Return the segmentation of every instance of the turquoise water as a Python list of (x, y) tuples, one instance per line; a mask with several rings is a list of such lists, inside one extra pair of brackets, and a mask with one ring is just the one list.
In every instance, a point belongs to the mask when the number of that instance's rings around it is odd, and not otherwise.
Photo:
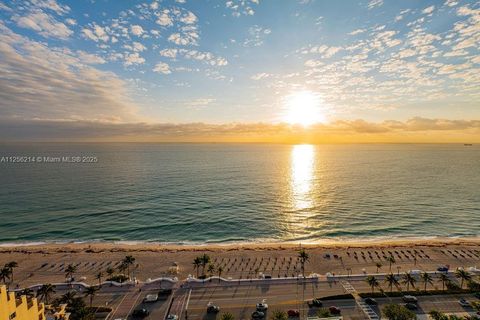
[(71, 241), (150, 241), (174, 243), (186, 243), (262, 241), (320, 241), (324, 239), (367, 239), (389, 237), (457, 237), (480, 235), (480, 150), (479, 146), (446, 145), (265, 145), (183, 144), (4, 144), (0, 146), (0, 156), (95, 156), (97, 163), (0, 163), (0, 242)]

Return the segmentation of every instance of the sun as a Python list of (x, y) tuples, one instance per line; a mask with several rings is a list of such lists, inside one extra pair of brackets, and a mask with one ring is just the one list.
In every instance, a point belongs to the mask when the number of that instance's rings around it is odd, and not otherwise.
[(308, 126), (316, 123), (325, 121), (325, 116), (322, 112), (320, 101), (319, 97), (310, 91), (305, 90), (301, 91), (295, 92), (285, 97), (284, 103), (285, 107), (284, 121), (291, 124), (299, 124), (304, 126)]

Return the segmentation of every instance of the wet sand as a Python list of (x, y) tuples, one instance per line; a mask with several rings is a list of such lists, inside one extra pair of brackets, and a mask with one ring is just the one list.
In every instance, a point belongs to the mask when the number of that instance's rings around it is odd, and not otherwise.
[[(204, 245), (167, 245), (151, 243), (79, 243), (23, 245), (8, 245), (0, 246), (0, 265), (14, 260), (20, 265), (15, 270), (15, 285), (22, 287), (40, 283), (48, 283), (63, 282), (65, 278), (64, 268), (69, 263), (77, 265), (76, 280), (86, 276), (86, 283), (96, 283), (95, 276), (100, 271), (104, 273), (108, 267), (116, 267), (127, 254), (136, 258), (132, 273), (139, 281), (164, 276), (176, 276), (180, 279), (186, 278), (189, 274), (196, 275), (192, 262), (195, 257), (207, 253), (211, 258), (214, 266), (223, 268), (222, 277), (243, 278), (254, 278), (263, 273), (276, 277), (294, 276), (301, 273), (300, 263), (297, 258), (300, 247), (304, 248), (309, 254), (310, 258), (306, 265), (306, 274), (315, 273), (323, 275), (328, 272), (338, 274), (356, 274), (377, 272), (377, 262), (383, 264), (378, 272), (390, 272), (390, 267), (385, 258), (393, 254), (396, 261), (391, 268), (391, 272), (396, 273), (411, 270), (435, 270), (440, 265), (450, 265), (450, 268), (480, 266), (480, 238), (446, 239), (407, 239), (387, 241), (339, 242), (325, 242), (313, 244), (283, 243), (263, 243)], [(171, 267), (175, 262), (179, 267), (178, 274), (171, 273)]]

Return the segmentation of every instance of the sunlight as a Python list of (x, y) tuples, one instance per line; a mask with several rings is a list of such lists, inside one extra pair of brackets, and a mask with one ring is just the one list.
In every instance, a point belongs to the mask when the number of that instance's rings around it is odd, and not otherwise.
[(285, 100), (285, 106), (286, 112), (284, 116), (285, 121), (291, 124), (299, 124), (304, 126), (308, 126), (315, 123), (325, 121), (325, 116), (322, 112), (320, 105), (320, 100), (318, 96), (313, 93), (309, 91), (304, 90), (293, 93), (287, 96)]
[(312, 203), (310, 192), (312, 187), (313, 171), (315, 154), (314, 153), (314, 145), (295, 145), (292, 150), (292, 161), (291, 170), (293, 198), (294, 205), (296, 209), (304, 209), (310, 207)]

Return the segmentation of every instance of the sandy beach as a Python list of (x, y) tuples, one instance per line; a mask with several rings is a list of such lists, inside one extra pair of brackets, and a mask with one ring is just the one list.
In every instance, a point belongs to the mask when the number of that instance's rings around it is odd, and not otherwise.
[[(205, 253), (211, 257), (211, 262), (215, 267), (222, 266), (222, 277), (243, 278), (255, 278), (261, 273), (268, 274), (274, 277), (281, 277), (299, 275), (301, 268), (297, 257), (300, 244), (285, 243), (264, 243), (201, 245), (166, 245), (151, 243), (80, 243), (21, 245), (5, 245), (0, 247), (0, 265), (10, 261), (16, 261), (20, 267), (15, 269), (15, 281), (21, 287), (42, 283), (62, 282), (65, 278), (64, 267), (70, 263), (77, 266), (76, 279), (85, 278), (87, 283), (96, 283), (95, 276), (98, 272), (104, 272), (108, 268), (116, 268), (127, 254), (136, 258), (133, 273), (139, 280), (164, 276), (176, 276), (181, 279), (196, 274), (192, 262), (195, 257)], [(379, 272), (390, 272), (390, 267), (385, 258), (393, 254), (396, 261), (391, 268), (391, 272), (396, 273), (415, 269), (422, 270), (434, 270), (440, 265), (449, 265), (451, 269), (458, 267), (467, 267), (477, 266), (480, 260), (480, 238), (463, 238), (461, 239), (400, 239), (388, 241), (341, 242), (326, 242), (315, 244), (301, 244), (309, 254), (310, 258), (306, 265), (306, 274), (315, 273), (323, 275), (328, 272), (338, 274), (358, 274), (377, 271), (377, 263), (382, 263)], [(175, 262), (179, 267), (178, 275), (171, 272), (171, 267)]]

